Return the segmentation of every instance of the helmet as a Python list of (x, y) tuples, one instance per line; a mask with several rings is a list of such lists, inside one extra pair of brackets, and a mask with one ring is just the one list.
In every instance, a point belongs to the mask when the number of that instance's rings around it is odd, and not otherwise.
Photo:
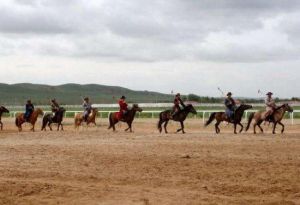
[(89, 98), (87, 97), (84, 98), (85, 101), (89, 101)]
[(270, 96), (274, 94), (272, 92), (268, 92), (266, 95)]
[(229, 92), (228, 91), (227, 96), (231, 96), (232, 94), (233, 93)]
[(180, 95), (180, 93), (178, 93), (177, 92), (176, 97), (179, 97)]
[(125, 96), (121, 96), (120, 100), (121, 99), (126, 99), (126, 97)]

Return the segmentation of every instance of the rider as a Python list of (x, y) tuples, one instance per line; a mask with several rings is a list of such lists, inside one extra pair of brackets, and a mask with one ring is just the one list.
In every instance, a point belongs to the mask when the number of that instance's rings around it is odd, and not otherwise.
[(224, 103), (226, 107), (226, 112), (225, 110), (226, 116), (230, 119), (228, 120), (233, 120), (234, 118), (234, 114), (237, 107), (236, 106), (236, 102), (232, 97), (232, 93), (230, 92), (227, 93), (227, 98), (225, 98), (225, 102)]
[(25, 106), (25, 110), (24, 119), (27, 123), (30, 119), (30, 117), (34, 110), (34, 106), (31, 101), (30, 99), (28, 100), (27, 101), (27, 102)]
[(183, 107), (186, 107), (184, 103), (183, 102), (183, 101), (180, 96), (180, 93), (177, 93), (175, 96), (173, 103), (174, 103), (173, 109), (172, 112), (172, 118), (181, 110), (180, 105)]
[(125, 96), (121, 96), (121, 97), (118, 102), (118, 103), (120, 107), (120, 111), (122, 118), (125, 117), (126, 113), (127, 115), (128, 109), (128, 104), (126, 102), (126, 98)]
[(51, 109), (54, 115), (54, 117), (52, 118), (56, 119), (57, 112), (59, 111), (60, 107), (55, 98), (51, 100)]
[(271, 117), (277, 107), (275, 103), (275, 101), (272, 97), (273, 93), (271, 92), (269, 92), (265, 95), (267, 95), (266, 100), (265, 98), (266, 111), (264, 118), (266, 121), (266, 119), (270, 120)]
[(83, 118), (84, 121), (86, 122), (90, 113), (91, 113), (92, 107), (90, 101), (89, 103), (89, 98), (87, 97), (85, 97), (82, 105), (84, 109)]

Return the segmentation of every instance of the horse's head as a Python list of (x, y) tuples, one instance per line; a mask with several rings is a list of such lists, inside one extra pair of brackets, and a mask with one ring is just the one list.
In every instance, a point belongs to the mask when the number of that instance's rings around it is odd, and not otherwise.
[(293, 108), (287, 103), (282, 106), (284, 109), (285, 110), (289, 112), (293, 112)]
[(9, 113), (9, 110), (4, 107), (5, 106), (0, 106), (0, 112), (5, 113)]
[(242, 104), (241, 104), (239, 108), (240, 109), (244, 111), (245, 110), (247, 110), (253, 108), (253, 106), (252, 105)]
[(67, 110), (65, 108), (61, 107), (60, 107), (58, 111), (61, 113), (63, 113)]
[(142, 109), (142, 108), (139, 107), (138, 104), (133, 104), (132, 109), (133, 110), (140, 112), (144, 111)]
[(188, 104), (186, 107), (187, 110), (193, 114), (197, 114), (197, 112), (193, 106), (192, 104)]
[(98, 113), (98, 108), (92, 108), (92, 113)]
[(35, 112), (39, 115), (44, 115), (44, 112), (41, 110), (43, 109), (37, 108), (36, 107)]

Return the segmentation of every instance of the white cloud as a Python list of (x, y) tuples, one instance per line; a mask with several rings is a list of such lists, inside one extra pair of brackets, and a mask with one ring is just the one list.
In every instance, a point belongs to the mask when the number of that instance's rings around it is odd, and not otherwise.
[[(277, 91), (282, 96), (298, 95), (292, 91), (300, 86), (296, 79), (300, 77), (299, 64), (300, 45), (299, 40), (299, 10), (300, 2), (295, 0), (285, 1), (236, 0), (166, 1), (144, 1), (136, 0), (124, 1), (118, 0), (112, 1), (54, 0), (50, 1), (42, 0), (11, 0), (0, 2), (0, 58), (1, 82), (31, 82), (55, 84), (70, 82), (89, 83), (99, 83), (125, 86), (135, 89), (169, 92), (174, 89), (186, 93), (192, 92), (203, 95), (218, 95), (217, 86), (221, 86), (238, 94), (255, 96), (257, 88)], [(273, 73), (281, 73), (284, 78), (279, 78)], [(255, 84), (250, 83), (255, 80)]]

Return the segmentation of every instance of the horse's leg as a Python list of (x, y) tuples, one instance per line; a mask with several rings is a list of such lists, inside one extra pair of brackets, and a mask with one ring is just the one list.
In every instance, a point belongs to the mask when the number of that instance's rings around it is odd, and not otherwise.
[(166, 134), (167, 132), (168, 134), (167, 127), (169, 120), (166, 120), (164, 124), (164, 128)]
[(160, 134), (162, 132), (162, 128), (163, 120), (161, 118), (158, 123), (158, 127)]
[(181, 130), (184, 135), (185, 133), (184, 129), (184, 125), (183, 121), (180, 122), (181, 126)]
[(254, 125), (253, 123), (254, 134), (256, 134), (256, 130), (257, 122), (255, 121)]
[(119, 121), (113, 121), (112, 123), (113, 131), (116, 131), (115, 126), (115, 124)]
[(50, 122), (49, 121), (48, 126), (50, 129), (50, 131), (52, 131), (52, 127)]
[(244, 126), (239, 122), (238, 124), (242, 127), (241, 128), (239, 132), (240, 134), (243, 130)]
[(236, 129), (237, 125), (238, 124), (234, 123), (234, 134), (237, 134)]
[(132, 122), (128, 123), (128, 125), (131, 133), (132, 131)]
[(260, 129), (261, 133), (263, 133), (264, 132), (262, 127), (261, 126), (261, 125), (263, 121), (260, 121), (257, 125)]
[(273, 132), (271, 133), (276, 134), (276, 131), (275, 133), (277, 122), (275, 122), (274, 121)]
[(220, 128), (219, 127), (220, 121), (217, 121), (215, 124), (215, 130), (218, 135), (220, 132)]
[(182, 131), (182, 125), (180, 121), (181, 127), (181, 128), (177, 129), (176, 133), (177, 131), (177, 133), (181, 131)]
[(1, 130), (3, 130), (3, 123), (0, 121)]
[(283, 133), (285, 129), (285, 127), (283, 123), (282, 122), (278, 122), (278, 125), (279, 123), (282, 127), (281, 133)]
[(127, 131), (130, 129), (130, 124), (127, 122), (128, 127), (124, 130)]

